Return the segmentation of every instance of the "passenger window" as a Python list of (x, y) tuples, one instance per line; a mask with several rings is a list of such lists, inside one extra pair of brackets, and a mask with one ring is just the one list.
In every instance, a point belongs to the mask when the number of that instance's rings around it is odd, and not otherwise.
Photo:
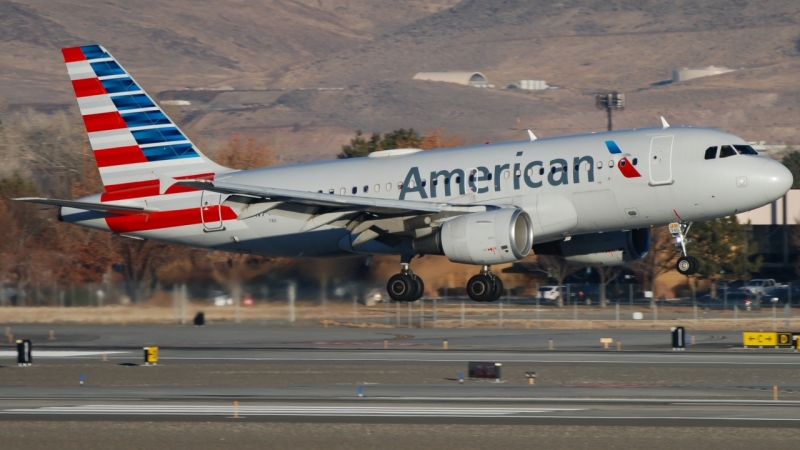
[(597, 163), (597, 167), (598, 169), (602, 169), (603, 165), (603, 162), (602, 161), (598, 161)]
[(353, 187), (351, 191), (353, 195), (357, 194), (358, 190), (357, 187)]
[(507, 170), (503, 172), (503, 177), (506, 179), (510, 178), (510, 172)]
[(380, 184), (376, 184), (374, 188), (375, 192), (379, 192), (380, 190)]
[(636, 166), (638, 162), (638, 158), (633, 158), (632, 163), (635, 167)]
[(574, 167), (574, 171), (577, 172), (579, 171), (579, 164), (575, 164)]
[(539, 171), (539, 175), (541, 175), (539, 176), (544, 175), (545, 171), (544, 168), (540, 168)]
[(334, 189), (330, 189), (329, 192), (329, 194), (334, 194), (335, 190), (334, 192)]
[(346, 190), (345, 188), (341, 188), (340, 191), (340, 195), (344, 195), (346, 194)]
[(757, 151), (753, 149), (750, 145), (734, 145), (734, 147), (740, 154), (753, 155), (758, 155)]
[(387, 183), (386, 188), (387, 191), (391, 191), (392, 184), (391, 183)]
[(712, 146), (714, 147), (710, 147), (705, 151), (705, 155), (704, 159), (707, 160), (712, 160), (716, 158), (717, 150), (717, 146)]
[(518, 177), (522, 176), (521, 175), (521, 170), (519, 169), (518, 168), (515, 172), (515, 176)]
[(736, 155), (737, 153), (733, 148), (732, 146), (728, 145), (724, 145), (720, 147), (720, 152), (719, 156), (720, 158), (724, 158)]
[(403, 186), (403, 183), (402, 182), (398, 182), (397, 186), (398, 190), (402, 190)]
[(367, 193), (369, 188), (368, 185), (365, 185), (363, 188), (363, 192), (366, 193)]

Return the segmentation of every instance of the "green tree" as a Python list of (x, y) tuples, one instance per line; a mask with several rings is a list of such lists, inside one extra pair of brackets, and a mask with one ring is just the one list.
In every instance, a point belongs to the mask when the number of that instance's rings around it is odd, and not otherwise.
[(781, 162), (790, 170), (794, 178), (792, 189), (800, 189), (800, 151), (795, 150), (789, 153), (783, 157)]
[(401, 128), (384, 134), (382, 138), (379, 133), (374, 133), (366, 140), (361, 130), (356, 131), (355, 137), (350, 140), (350, 145), (342, 145), (342, 151), (337, 157), (341, 159), (366, 156), (374, 151), (395, 149), (402, 148), (419, 148), (424, 139), (412, 128), (407, 129)]
[(712, 284), (713, 293), (717, 282), (722, 279), (749, 279), (751, 274), (758, 271), (762, 262), (762, 256), (755, 257), (758, 248), (752, 240), (749, 224), (740, 224), (734, 215), (708, 221), (693, 223), (689, 235), (691, 242), (689, 248), (690, 254), (696, 257), (699, 263), (698, 278), (709, 280)]
[(361, 130), (357, 130), (354, 138), (350, 140), (350, 145), (342, 145), (342, 152), (336, 157), (342, 159), (366, 156), (374, 151), (381, 150), (380, 143), (381, 138), (379, 133), (373, 133), (368, 140), (365, 139)]

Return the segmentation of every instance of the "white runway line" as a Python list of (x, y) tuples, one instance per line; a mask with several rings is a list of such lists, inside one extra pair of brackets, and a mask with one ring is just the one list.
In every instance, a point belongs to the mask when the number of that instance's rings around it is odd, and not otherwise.
[[(49, 358), (72, 357), (99, 356), (105, 353), (109, 355), (114, 354), (126, 354), (132, 352), (126, 351), (71, 351), (49, 350), (38, 350), (32, 349), (31, 354), (32, 358)], [(15, 351), (0, 351), (0, 357), (17, 357), (17, 352)]]
[(556, 364), (567, 363), (571, 364), (575, 363), (608, 364), (687, 364), (712, 365), (800, 365), (800, 360), (792, 362), (729, 361), (689, 361), (677, 359), (669, 361), (638, 360), (584, 360), (574, 359), (570, 360), (548, 359), (516, 359), (501, 355), (481, 356), (467, 359), (455, 358), (440, 359), (428, 358), (374, 358), (342, 357), (338, 358), (332, 357), (319, 358), (315, 357), (183, 357), (161, 356), (161, 360), (193, 360), (246, 361), (278, 361), (323, 362), (452, 362), (470, 362), (479, 359), (493, 359), (497, 360), (502, 358), (503, 362), (516, 363), (551, 363)]
[[(580, 408), (470, 408), (370, 407), (282, 406), (252, 406), (242, 405), (237, 408), (240, 415), (263, 416), (337, 416), (360, 417), (378, 416), (383, 417), (491, 417), (523, 416), (533, 414), (580, 411), (585, 410)], [(99, 415), (233, 415), (234, 406), (222, 405), (83, 405), (81, 406), (25, 408), (0, 410), (1, 414), (18, 414)]]

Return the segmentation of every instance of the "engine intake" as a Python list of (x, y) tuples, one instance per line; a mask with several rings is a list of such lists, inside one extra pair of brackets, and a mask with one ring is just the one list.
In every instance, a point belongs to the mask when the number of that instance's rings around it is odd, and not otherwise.
[(444, 254), (450, 261), (469, 264), (487, 265), (511, 262), (521, 259), (530, 253), (533, 241), (533, 225), (530, 217), (524, 210), (507, 208), (459, 216), (446, 222), (441, 226), (439, 231), (428, 236), (413, 241), (413, 246), (416, 253), (423, 254)]
[(574, 236), (568, 241), (556, 241), (533, 245), (533, 252), (538, 255), (551, 255), (562, 256), (571, 262), (584, 264), (609, 266), (625, 264), (643, 258), (649, 250), (651, 235), (649, 227), (624, 231), (585, 234)]

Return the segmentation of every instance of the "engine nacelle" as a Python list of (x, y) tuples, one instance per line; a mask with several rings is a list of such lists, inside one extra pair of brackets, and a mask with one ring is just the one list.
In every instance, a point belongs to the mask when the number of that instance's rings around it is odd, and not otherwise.
[(582, 264), (608, 266), (625, 264), (643, 258), (647, 253), (650, 246), (651, 235), (649, 227), (626, 231), (595, 233), (573, 236), (569, 241), (558, 241), (539, 244), (533, 246), (534, 253), (538, 255), (555, 255), (565, 257), (568, 261)]
[(533, 226), (530, 216), (521, 209), (508, 208), (476, 213), (466, 214), (445, 222), (437, 233), (415, 240), (413, 244), (415, 252), (422, 254), (443, 254), (452, 262), (481, 265), (488, 265), (512, 262), (523, 258), (529, 254), (533, 243)]

